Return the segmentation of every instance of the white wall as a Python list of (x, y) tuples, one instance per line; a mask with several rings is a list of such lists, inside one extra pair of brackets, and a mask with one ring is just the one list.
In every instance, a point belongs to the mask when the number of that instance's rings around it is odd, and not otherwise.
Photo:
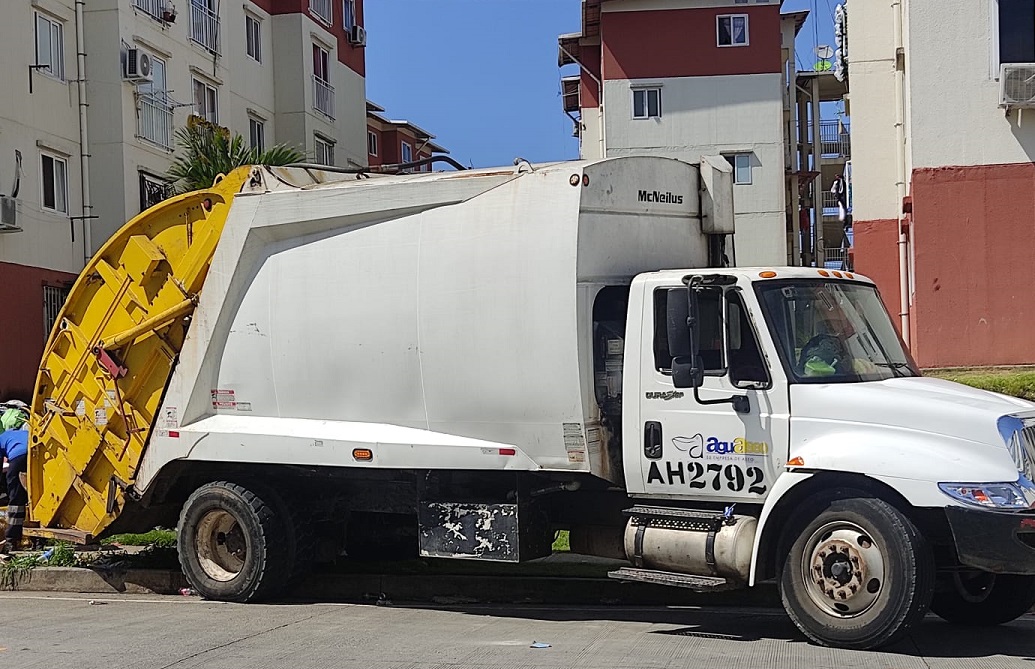
[(851, 0), (849, 6), (849, 78), (853, 181), (853, 215), (856, 220), (897, 219), (900, 209), (896, 180), (895, 75), (894, 17), (890, 3), (879, 0)]
[(1013, 112), (1008, 118), (999, 106), (999, 82), (993, 76), (993, 65), (998, 62), (998, 53), (993, 51), (998, 23), (995, 0), (948, 4), (959, 5), (954, 12), (946, 7), (946, 0), (914, 0), (908, 4), (909, 74), (910, 80), (912, 148), (914, 167), (994, 164), (1032, 161), (1035, 156), (1035, 111)]
[[(0, 98), (0, 194), (11, 195), (16, 173), (15, 149), (22, 153), (22, 168), (18, 201), (17, 223), (24, 231), (0, 235), (0, 261), (67, 271), (79, 271), (78, 259), (83, 255), (77, 223), (77, 244), (72, 243), (69, 217), (81, 215), (77, 98), (75, 85), (68, 82), (75, 79), (75, 26), (72, 0), (41, 0), (38, 9), (64, 25), (64, 81), (58, 81), (41, 72), (32, 73), (33, 94), (29, 95), (29, 66), (36, 63), (34, 17), (36, 9), (27, 2), (4, 3), (3, 20), (0, 24), (0, 41), (3, 45), (3, 65), (0, 69), (0, 89), (5, 92)], [(43, 149), (65, 159), (67, 167), (67, 213), (47, 212), (42, 208), (41, 153)]]
[[(753, 154), (752, 183), (734, 187), (735, 210), (737, 214), (736, 260), (739, 265), (783, 265), (787, 259), (783, 126), (782, 77), (778, 74), (667, 78), (645, 80), (614, 80), (605, 82), (605, 118), (608, 156), (652, 153), (696, 162), (705, 154), (749, 152)], [(662, 91), (662, 117), (654, 119), (632, 119), (632, 87), (658, 84)]]

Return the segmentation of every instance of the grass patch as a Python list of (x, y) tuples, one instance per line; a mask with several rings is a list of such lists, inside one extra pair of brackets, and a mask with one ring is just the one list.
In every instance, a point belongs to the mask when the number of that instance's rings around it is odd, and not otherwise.
[(956, 382), (980, 389), (1008, 395), (1035, 402), (1035, 368), (1029, 367), (991, 367), (989, 368), (962, 368), (925, 370), (924, 375)]
[(555, 552), (570, 552), (569, 533), (567, 530), (561, 530), (557, 532), (555, 540), (552, 546), (552, 550)]
[(175, 531), (160, 528), (156, 528), (146, 533), (132, 533), (113, 535), (102, 540), (101, 543), (105, 545), (138, 546), (154, 546), (160, 548), (175, 548), (176, 544), (177, 536)]

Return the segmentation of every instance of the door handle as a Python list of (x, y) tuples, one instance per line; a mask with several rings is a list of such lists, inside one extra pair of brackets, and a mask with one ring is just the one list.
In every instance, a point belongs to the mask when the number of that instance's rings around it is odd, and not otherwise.
[(661, 459), (663, 453), (662, 438), (662, 424), (657, 421), (649, 421), (645, 423), (644, 442), (644, 455), (647, 459), (654, 460)]

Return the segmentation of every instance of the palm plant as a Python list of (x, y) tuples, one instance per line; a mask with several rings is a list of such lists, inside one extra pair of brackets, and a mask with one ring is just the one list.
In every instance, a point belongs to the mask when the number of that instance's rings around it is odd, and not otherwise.
[(167, 173), (174, 181), (177, 192), (182, 193), (210, 187), (218, 174), (225, 174), (242, 165), (265, 165), (280, 166), (302, 161), (306, 155), (295, 148), (281, 143), (261, 151), (247, 146), (243, 137), (239, 134), (231, 135), (228, 129), (192, 116), (187, 125), (176, 130), (176, 143), (180, 150)]

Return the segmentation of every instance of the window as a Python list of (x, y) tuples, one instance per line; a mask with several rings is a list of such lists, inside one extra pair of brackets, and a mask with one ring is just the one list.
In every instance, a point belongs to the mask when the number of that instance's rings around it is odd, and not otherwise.
[(315, 138), (315, 163), (322, 165), (334, 165), (334, 141), (328, 140), (318, 135)]
[(659, 118), (661, 115), (661, 88), (643, 88), (633, 90), (633, 119)]
[(65, 159), (50, 154), (42, 153), (41, 160), (42, 208), (46, 210), (63, 213), (68, 213), (67, 200), (67, 165)]
[(739, 185), (750, 185), (752, 182), (752, 170), (753, 154), (749, 153), (739, 153), (735, 154), (725, 154), (724, 156), (733, 169), (733, 174), (734, 184)]
[[(998, 0), (999, 63), (1028, 63), (1035, 62), (1035, 4), (1030, 0)], [(994, 74), (998, 76), (998, 71)]]
[(218, 122), (217, 89), (207, 83), (194, 79), (193, 82), (194, 106), (194, 114), (214, 124)]
[(334, 89), (330, 84), (330, 61), (329, 52), (317, 44), (313, 44), (313, 78), (314, 82), (313, 89), (314, 96), (313, 105), (315, 109), (330, 118), (334, 119)]
[(332, 0), (309, 0), (309, 5), (310, 13), (319, 20), (328, 25), (333, 24), (332, 5)]
[(249, 117), (249, 137), (250, 147), (258, 152), (265, 151), (264, 128), (264, 121), (253, 117)]
[(48, 338), (55, 325), (66, 300), (70, 292), (70, 288), (61, 286), (43, 285), (43, 291), (44, 313), (44, 340), (45, 342)]
[(728, 328), (727, 335), (730, 381), (737, 387), (766, 387), (770, 385), (769, 371), (761, 351), (741, 294), (730, 290), (727, 294), (727, 318)]
[(316, 44), (313, 44), (313, 67), (314, 75), (323, 82), (330, 82), (329, 67), (330, 60), (328, 51)]
[(350, 33), (356, 24), (355, 0), (343, 0), (343, 16), (346, 33)]
[(155, 205), (172, 196), (172, 189), (170, 184), (163, 179), (141, 172), (139, 176), (140, 202), (140, 210), (143, 211)]
[(138, 113), (138, 136), (167, 149), (172, 148), (173, 142), (173, 108), (169, 101), (167, 89), (167, 66), (164, 60), (152, 57), (152, 81), (138, 85), (137, 90), (139, 95), (137, 103)]
[(262, 63), (261, 44), (261, 22), (255, 17), (246, 14), (246, 23), (247, 55), (257, 62)]
[(191, 19), (190, 24), (190, 39), (215, 54), (219, 53), (219, 42), (220, 22), (216, 0), (190, 0)]
[(378, 137), (376, 133), (372, 131), (368, 131), (368, 154), (372, 156), (378, 156)]
[(748, 16), (744, 14), (738, 14), (734, 15), (721, 15), (717, 17), (717, 43), (719, 47), (740, 46), (747, 46), (749, 42)]
[(412, 162), (413, 158), (412, 153), (412, 146), (406, 142), (402, 142), (401, 147), (401, 162), (404, 163)]
[(44, 66), (37, 70), (58, 79), (64, 79), (63, 25), (37, 12), (35, 30), (35, 65)]

